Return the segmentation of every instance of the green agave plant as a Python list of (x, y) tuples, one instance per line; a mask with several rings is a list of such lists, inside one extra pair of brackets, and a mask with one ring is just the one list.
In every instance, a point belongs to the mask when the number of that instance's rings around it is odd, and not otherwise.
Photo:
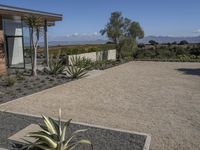
[(51, 57), (49, 61), (49, 71), (48, 69), (49, 74), (55, 75), (55, 76), (61, 73), (63, 73), (63, 72), (65, 68), (65, 64), (64, 66), (63, 61), (58, 59), (58, 58), (54, 60), (52, 57)]
[(26, 147), (28, 148), (26, 149), (32, 149), (51, 150), (74, 150), (78, 145), (83, 144), (87, 144), (91, 146), (91, 149), (93, 149), (92, 144), (89, 140), (84, 139), (80, 140), (76, 140), (77, 134), (83, 132), (87, 131), (87, 129), (85, 129), (77, 130), (68, 136), (66, 135), (71, 121), (71, 119), (67, 122), (64, 125), (62, 129), (61, 120), (61, 109), (59, 112), (59, 120), (58, 122), (51, 118), (50, 117), (42, 116), (43, 117), (44, 125), (39, 125), (41, 129), (40, 131), (36, 132), (32, 132), (27, 135), (27, 137), (30, 137), (35, 138), (36, 141), (35, 142), (31, 142), (24, 139), (28, 144)]
[(75, 59), (75, 62), (74, 62), (76, 66), (78, 66), (86, 68), (87, 70), (91, 69), (91, 68), (93, 65), (93, 63), (91, 59), (84, 57), (77, 57), (77, 56), (74, 58), (71, 59)]
[(66, 70), (69, 76), (73, 78), (80, 78), (87, 74), (89, 69), (91, 68), (90, 60), (86, 59), (87, 58), (83, 58), (76, 56), (74, 56), (70, 58), (71, 66), (67, 66), (67, 69)]

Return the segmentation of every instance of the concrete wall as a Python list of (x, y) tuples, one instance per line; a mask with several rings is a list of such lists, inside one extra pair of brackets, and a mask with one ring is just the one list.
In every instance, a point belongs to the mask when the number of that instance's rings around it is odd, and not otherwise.
[(6, 73), (6, 64), (5, 57), (4, 42), (4, 38), (3, 25), (2, 18), (0, 15), (0, 74), (2, 74)]
[(83, 57), (93, 60), (91, 61), (106, 60), (116, 60), (116, 50), (114, 49), (112, 50), (104, 51), (94, 52), (86, 53), (75, 55), (69, 55), (69, 63), (70, 65), (70, 61), (71, 57), (76, 56), (83, 58)]
[(109, 50), (108, 53), (108, 60), (116, 60), (116, 50), (115, 49), (113, 50)]

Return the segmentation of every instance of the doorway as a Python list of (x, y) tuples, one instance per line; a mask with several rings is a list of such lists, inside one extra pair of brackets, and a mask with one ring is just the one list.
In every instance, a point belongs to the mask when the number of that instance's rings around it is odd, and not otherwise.
[(7, 54), (7, 58), (8, 68), (15, 68), (24, 69), (25, 67), (24, 55), (23, 40), (23, 36), (6, 36), (6, 42)]

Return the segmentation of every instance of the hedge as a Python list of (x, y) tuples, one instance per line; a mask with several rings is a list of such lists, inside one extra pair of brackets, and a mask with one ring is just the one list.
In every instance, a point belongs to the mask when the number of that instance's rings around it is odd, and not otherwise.
[(105, 50), (115, 49), (115, 45), (111, 44), (99, 44), (97, 45), (72, 45), (66, 46), (54, 47), (50, 47), (49, 50), (50, 55), (55, 55), (53, 56), (58, 55), (70, 55), (79, 54), (83, 53), (96, 52), (100, 51)]

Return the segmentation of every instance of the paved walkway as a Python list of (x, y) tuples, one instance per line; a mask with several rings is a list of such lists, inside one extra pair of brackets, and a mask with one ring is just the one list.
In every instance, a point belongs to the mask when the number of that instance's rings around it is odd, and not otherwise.
[(0, 110), (36, 115), (44, 114), (56, 117), (59, 108), (62, 107), (63, 118), (66, 119), (73, 118), (74, 121), (89, 123), (111, 127), (148, 133), (152, 134), (151, 149), (158, 150), (170, 150), (174, 149), (181, 150), (200, 150), (200, 67), (200, 63), (183, 63), (161, 62), (131, 62), (126, 64), (106, 70), (102, 73), (97, 73), (94, 77), (81, 79), (50, 89), (41, 92), (36, 94), (21, 98), (17, 100), (6, 103), (0, 106)]

